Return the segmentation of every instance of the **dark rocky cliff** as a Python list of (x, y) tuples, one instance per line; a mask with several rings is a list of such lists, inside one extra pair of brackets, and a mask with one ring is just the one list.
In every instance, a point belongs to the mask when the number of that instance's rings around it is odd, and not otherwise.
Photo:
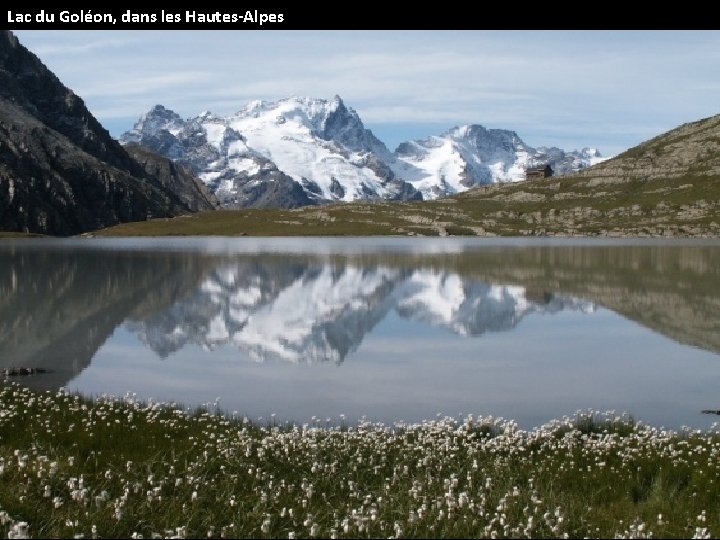
[(174, 192), (191, 211), (197, 211), (212, 210), (217, 204), (217, 200), (213, 194), (208, 191), (204, 183), (187, 168), (181, 165), (176, 164), (171, 160), (160, 155), (139, 145), (131, 143), (124, 148), (132, 158), (143, 167), (146, 172), (157, 179), (163, 187)]
[(87, 109), (82, 99), (70, 90), (8, 31), (1, 31), (0, 36), (0, 230), (62, 235), (75, 234), (122, 222), (144, 220), (150, 217), (167, 217), (193, 210), (211, 209), (214, 204), (198, 189), (193, 187), (195, 180), (179, 173), (171, 179), (150, 173), (127, 152), (100, 124)]

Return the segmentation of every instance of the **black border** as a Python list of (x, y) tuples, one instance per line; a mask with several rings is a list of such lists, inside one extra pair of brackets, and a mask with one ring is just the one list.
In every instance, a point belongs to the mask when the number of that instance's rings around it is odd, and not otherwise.
[[(344, 5), (342, 10), (335, 7), (302, 6), (284, 7), (237, 6), (233, 11), (226, 8), (215, 10), (209, 8), (192, 10), (154, 8), (147, 10), (111, 8), (89, 9), (44, 9), (45, 13), (54, 14), (54, 23), (36, 21), (41, 8), (6, 8), (2, 10), (0, 29), (15, 30), (113, 30), (293, 30), (609, 30), (716, 29), (719, 21), (688, 5), (683, 9), (664, 9), (658, 6), (634, 7), (609, 4), (548, 4), (531, 8), (522, 3), (498, 2), (494, 4), (473, 4), (472, 10), (458, 6), (443, 6), (426, 8), (410, 5), (399, 5), (390, 11), (362, 3)], [(61, 12), (86, 15), (110, 14), (116, 19), (115, 24), (104, 22), (60, 22)], [(197, 14), (224, 14), (235, 17), (235, 22), (188, 22), (185, 18), (186, 11), (193, 11)], [(155, 22), (122, 22), (122, 16), (125, 12), (152, 14), (156, 16)], [(282, 15), (282, 21), (259, 24), (258, 19), (261, 13)], [(169, 23), (160, 20), (163, 12), (181, 15), (181, 21)], [(17, 14), (30, 15), (31, 22), (18, 22)], [(251, 20), (241, 21), (248, 12), (252, 15)]]

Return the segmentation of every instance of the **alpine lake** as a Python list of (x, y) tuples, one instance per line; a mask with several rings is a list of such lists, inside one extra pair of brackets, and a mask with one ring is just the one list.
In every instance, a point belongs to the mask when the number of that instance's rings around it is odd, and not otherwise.
[[(322, 425), (366, 419), (389, 424), (471, 414), (513, 419), (526, 430), (580, 410), (624, 413), (656, 427), (708, 429), (719, 418), (714, 413), (720, 406), (720, 240), (660, 240), (393, 238), (160, 238), (3, 240), (0, 244), (0, 364), (6, 378), (38, 390), (63, 388), (90, 397), (136, 395), (137, 399), (219, 410), (258, 422), (314, 422)], [(19, 375), (20, 368), (35, 369), (31, 375)]]

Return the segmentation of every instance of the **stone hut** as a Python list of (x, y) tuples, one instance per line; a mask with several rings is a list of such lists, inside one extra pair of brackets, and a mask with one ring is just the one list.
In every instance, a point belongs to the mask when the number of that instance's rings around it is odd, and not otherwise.
[(528, 167), (526, 170), (526, 180), (547, 178), (553, 176), (553, 171), (550, 165), (546, 164), (532, 167)]

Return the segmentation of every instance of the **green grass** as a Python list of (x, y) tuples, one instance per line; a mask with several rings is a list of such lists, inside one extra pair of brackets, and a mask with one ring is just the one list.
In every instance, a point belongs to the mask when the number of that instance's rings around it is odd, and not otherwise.
[(720, 237), (720, 177), (696, 174), (677, 178), (655, 178), (651, 180), (627, 178), (621, 183), (589, 184), (605, 178), (566, 177), (481, 187), (446, 199), (416, 202), (347, 203), (288, 210), (271, 210), (251, 209), (202, 213), (174, 218), (123, 224), (95, 232), (104, 236), (222, 235), (283, 236), (386, 235), (487, 235), (510, 236), (535, 235), (598, 235), (659, 236), (666, 235)]
[(457, 420), (446, 418), (414, 425), (385, 426), (369, 423), (332, 428), (315, 425), (259, 425), (201, 410), (188, 414), (176, 406), (139, 403), (133, 399), (89, 401), (63, 392), (36, 393), (13, 384), (0, 388), (0, 533), (12, 536), (25, 532), (38, 537), (227, 537), (564, 537), (643, 537), (684, 537), (709, 535), (720, 530), (719, 502), (720, 437), (717, 433), (667, 432), (636, 424), (630, 418), (588, 413), (560, 420), (527, 433), (513, 423), (485, 418)]

